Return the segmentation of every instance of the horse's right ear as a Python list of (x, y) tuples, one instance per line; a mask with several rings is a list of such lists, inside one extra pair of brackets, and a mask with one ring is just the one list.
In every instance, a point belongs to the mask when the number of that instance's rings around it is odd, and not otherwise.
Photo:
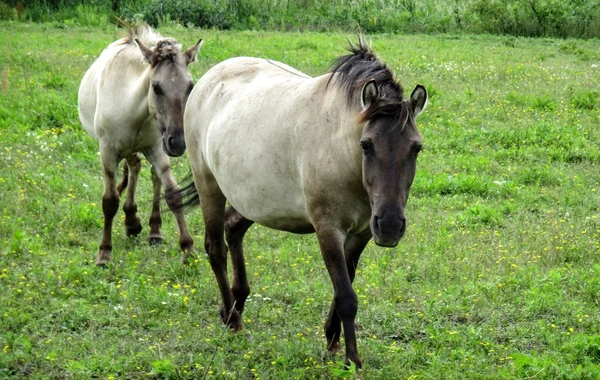
[(374, 79), (372, 79), (365, 84), (362, 89), (361, 94), (361, 104), (364, 110), (368, 109), (377, 99), (379, 92)]
[(152, 63), (153, 51), (142, 43), (139, 39), (136, 38), (135, 41), (143, 55), (145, 60), (149, 63), (151, 64)]

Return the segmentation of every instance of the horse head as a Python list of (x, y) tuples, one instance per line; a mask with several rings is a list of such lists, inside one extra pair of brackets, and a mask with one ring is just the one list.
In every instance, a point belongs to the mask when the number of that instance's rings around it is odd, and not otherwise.
[(162, 135), (163, 148), (166, 154), (173, 157), (181, 156), (185, 151), (186, 147), (184, 138), (183, 117), (186, 101), (193, 88), (194, 83), (188, 69), (188, 65), (195, 60), (202, 43), (202, 38), (183, 53), (178, 42), (172, 39), (159, 40), (153, 48), (146, 47), (139, 39), (135, 40), (144, 58), (151, 66), (151, 75), (148, 96), (148, 102), (151, 116), (155, 118)]
[(370, 80), (363, 86), (361, 94), (361, 103), (363, 110), (360, 118), (366, 122), (360, 142), (363, 153), (362, 161), (363, 185), (368, 193), (372, 211), (370, 225), (374, 240), (379, 246), (395, 247), (403, 236), (406, 229), (406, 222), (404, 210), (415, 174), (417, 157), (422, 147), (421, 138), (415, 124), (415, 119), (425, 108), (427, 100), (427, 90), (418, 84), (408, 100), (389, 100), (388, 95), (379, 93), (386, 87), (379, 88), (375, 80)]

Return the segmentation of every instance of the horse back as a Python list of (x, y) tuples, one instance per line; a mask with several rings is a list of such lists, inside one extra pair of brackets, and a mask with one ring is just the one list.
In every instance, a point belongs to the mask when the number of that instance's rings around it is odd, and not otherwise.
[(78, 95), (78, 106), (81, 123), (89, 134), (96, 139), (107, 132), (99, 129), (107, 128), (107, 124), (114, 125), (119, 123), (121, 127), (131, 124), (128, 118), (138, 112), (146, 94), (141, 90), (144, 84), (143, 72), (148, 68), (143, 64), (141, 55), (136, 47), (127, 42), (125, 38), (111, 43), (100, 55), (86, 72), (80, 84)]

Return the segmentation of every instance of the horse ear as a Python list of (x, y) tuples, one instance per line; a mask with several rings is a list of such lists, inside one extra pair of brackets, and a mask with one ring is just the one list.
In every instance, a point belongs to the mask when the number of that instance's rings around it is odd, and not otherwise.
[(146, 61), (151, 64), (152, 62), (153, 51), (142, 43), (139, 39), (136, 38), (135, 41), (136, 42)]
[(363, 109), (367, 109), (376, 101), (379, 94), (376, 84), (375, 80), (369, 80), (363, 87), (361, 93), (361, 104)]
[(428, 93), (424, 86), (418, 84), (413, 91), (410, 97), (410, 103), (413, 113), (415, 117), (422, 113), (426, 107), (428, 98)]
[(203, 44), (203, 41), (201, 37), (197, 42), (196, 44), (195, 44), (185, 51), (184, 55), (186, 60), (186, 65), (188, 65), (193, 62), (196, 61), (197, 55), (200, 49)]

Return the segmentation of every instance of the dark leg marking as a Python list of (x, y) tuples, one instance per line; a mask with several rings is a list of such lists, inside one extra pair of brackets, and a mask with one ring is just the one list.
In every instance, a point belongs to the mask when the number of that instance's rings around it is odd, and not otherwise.
[(243, 313), (245, 302), (250, 292), (250, 290), (247, 278), (243, 248), (243, 239), (245, 234), (249, 228), (254, 222), (244, 217), (232, 207), (228, 206), (225, 212), (225, 231), (227, 243), (231, 255), (233, 274), (233, 281), (231, 291), (235, 300), (235, 306), (240, 315)]

